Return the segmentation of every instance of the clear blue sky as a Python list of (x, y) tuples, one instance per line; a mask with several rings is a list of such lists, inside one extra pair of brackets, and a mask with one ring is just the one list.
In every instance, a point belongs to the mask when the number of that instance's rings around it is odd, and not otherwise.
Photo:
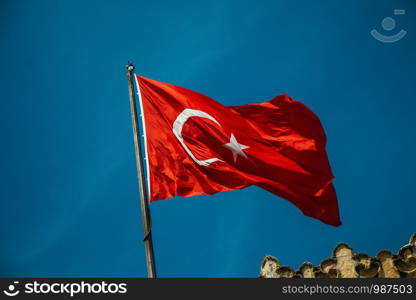
[[(151, 203), (155, 249), (159, 275), (163, 277), (254, 277), (258, 275), (260, 261), (266, 253), (278, 257), (282, 263), (296, 268), (307, 259), (315, 264), (330, 256), (334, 246), (341, 241), (352, 245), (356, 251), (375, 255), (382, 247), (396, 252), (416, 229), (415, 223), (416, 71), (416, 3), (412, 1), (203, 1), (9, 1), (0, 2), (0, 89), (2, 94), (0, 104), (0, 276), (146, 276), (131, 123), (124, 66), (128, 60), (134, 61), (138, 74), (201, 92), (229, 106), (264, 101), (284, 92), (308, 105), (320, 118), (328, 135), (328, 153), (333, 169), (343, 225), (336, 228), (304, 216), (294, 205), (254, 186), (243, 190), (190, 198), (177, 198)], [(394, 34), (403, 29), (409, 32), (402, 40), (392, 44), (380, 43), (369, 34), (373, 28), (384, 34)], [(396, 28), (388, 33), (381, 27), (381, 20), (390, 16), (396, 20)], [(393, 15), (393, 9), (406, 9), (406, 15)]]

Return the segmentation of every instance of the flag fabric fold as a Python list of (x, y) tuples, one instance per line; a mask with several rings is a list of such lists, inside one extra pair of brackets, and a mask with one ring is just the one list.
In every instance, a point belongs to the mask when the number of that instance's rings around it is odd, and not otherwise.
[(339, 216), (337, 198), (332, 182), (333, 177), (325, 149), (326, 137), (318, 117), (301, 102), (293, 100), (288, 95), (280, 95), (265, 103), (234, 106), (225, 106), (202, 94), (180, 87), (136, 75), (139, 93), (144, 119), (150, 201), (172, 198), (177, 195), (186, 197), (204, 194), (208, 195), (219, 192), (240, 189), (253, 185), (260, 187), (291, 202), (299, 208), (305, 215), (316, 218), (328, 224), (336, 226), (341, 224)]

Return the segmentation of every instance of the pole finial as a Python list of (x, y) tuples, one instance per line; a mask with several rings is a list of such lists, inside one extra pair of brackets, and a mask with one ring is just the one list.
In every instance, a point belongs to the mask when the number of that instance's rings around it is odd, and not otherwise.
[(129, 60), (127, 66), (126, 64), (126, 69), (129, 71), (133, 71), (134, 70), (134, 66), (132, 62), (130, 61)]

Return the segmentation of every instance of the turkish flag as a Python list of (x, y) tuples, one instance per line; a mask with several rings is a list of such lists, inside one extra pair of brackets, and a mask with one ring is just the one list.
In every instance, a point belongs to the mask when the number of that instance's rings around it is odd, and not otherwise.
[(141, 76), (136, 76), (144, 122), (145, 139), (150, 201), (166, 199), (179, 195), (187, 197), (204, 194), (208, 195), (219, 192), (240, 189), (253, 185), (260, 187), (288, 200), (301, 209), (304, 214), (318, 219), (328, 224), (336, 226), (341, 225), (335, 189), (332, 184), (333, 177), (325, 150), (326, 136), (318, 118), (313, 112), (300, 102), (293, 100), (288, 95), (280, 95), (265, 103), (234, 106), (225, 106), (202, 94), (180, 87), (146, 78)]

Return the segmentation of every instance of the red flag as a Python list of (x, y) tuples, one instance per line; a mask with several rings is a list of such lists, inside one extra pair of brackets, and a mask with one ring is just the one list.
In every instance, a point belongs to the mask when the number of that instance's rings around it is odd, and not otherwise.
[(136, 77), (140, 92), (146, 143), (150, 201), (165, 199), (178, 195), (186, 197), (239, 189), (252, 185), (256, 185), (290, 201), (301, 209), (304, 214), (318, 219), (328, 224), (336, 226), (340, 224), (336, 194), (332, 184), (333, 178), (325, 150), (326, 136), (317, 116), (302, 103), (292, 100), (288, 95), (280, 95), (265, 103), (234, 106), (225, 106), (199, 93), (180, 87), (139, 76)]

